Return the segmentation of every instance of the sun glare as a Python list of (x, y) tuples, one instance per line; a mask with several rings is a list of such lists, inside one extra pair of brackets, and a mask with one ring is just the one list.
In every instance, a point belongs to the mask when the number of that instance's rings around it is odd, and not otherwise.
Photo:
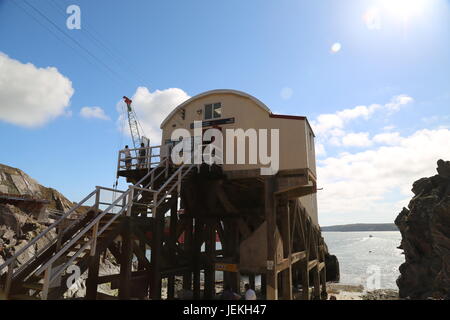
[(411, 18), (415, 16), (421, 15), (426, 8), (430, 1), (431, 0), (381, 0), (383, 8), (388, 12), (394, 15), (407, 20), (407, 19)]

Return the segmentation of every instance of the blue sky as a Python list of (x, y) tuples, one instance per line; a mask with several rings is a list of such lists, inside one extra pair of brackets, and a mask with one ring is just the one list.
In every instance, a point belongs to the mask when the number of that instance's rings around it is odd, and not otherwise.
[[(306, 115), (315, 126), (319, 148), (319, 184), (325, 189), (318, 195), (321, 224), (365, 222), (391, 222), (410, 195), (409, 190), (413, 180), (433, 173), (437, 157), (450, 157), (448, 145), (450, 118), (450, 12), (448, 0), (406, 0), (224, 1), (151, 1), (0, 0), (0, 51), (8, 62), (30, 63), (36, 68), (56, 67), (58, 73), (70, 80), (73, 93), (61, 112), (44, 123), (36, 126), (24, 125), (11, 118), (11, 105), (18, 114), (26, 115), (26, 110), (15, 104), (14, 97), (4, 97), (16, 78), (10, 71), (0, 79), (0, 135), (2, 139), (1, 163), (20, 168), (45, 185), (56, 188), (72, 200), (80, 200), (97, 185), (111, 186), (114, 182), (117, 150), (128, 141), (118, 129), (117, 103), (123, 95), (134, 96), (140, 86), (148, 89), (143, 95), (152, 96), (159, 89), (170, 102), (181, 98), (180, 92), (163, 91), (177, 87), (189, 96), (217, 88), (230, 88), (248, 92), (264, 102), (276, 113)], [(81, 8), (81, 30), (67, 30), (65, 9), (73, 3)], [(105, 119), (81, 117), (82, 107), (101, 107)], [(142, 104), (140, 112), (144, 121), (152, 114), (151, 105)], [(35, 90), (36, 83), (20, 80), (21, 90)], [(370, 179), (368, 194), (361, 193), (364, 179)], [(409, 164), (395, 165), (397, 155), (405, 157)], [(29, 97), (37, 97), (40, 106), (47, 101), (42, 93)], [(337, 42), (341, 49), (335, 53), (331, 49)], [(49, 71), (49, 79), (62, 80)], [(66, 101), (59, 95), (55, 100)]]

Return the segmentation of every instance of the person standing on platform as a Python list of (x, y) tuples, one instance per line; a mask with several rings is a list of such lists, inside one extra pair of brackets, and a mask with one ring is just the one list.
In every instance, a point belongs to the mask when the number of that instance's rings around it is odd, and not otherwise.
[(257, 300), (256, 294), (254, 290), (252, 289), (248, 283), (246, 283), (245, 286), (245, 300)]
[(131, 158), (131, 153), (129, 148), (127, 144), (124, 149), (123, 152), (125, 156), (125, 165), (127, 170), (130, 170), (131, 166), (132, 159)]

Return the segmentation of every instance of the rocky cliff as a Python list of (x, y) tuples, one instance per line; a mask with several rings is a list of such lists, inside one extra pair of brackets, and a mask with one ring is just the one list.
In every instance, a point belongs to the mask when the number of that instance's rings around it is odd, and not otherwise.
[(395, 221), (402, 235), (402, 240), (400, 248), (404, 250), (405, 262), (400, 267), (400, 276), (397, 281), (401, 298), (423, 299), (432, 298), (440, 299), (449, 297), (450, 293), (450, 161), (439, 160), (437, 170), (438, 174), (432, 177), (420, 179), (413, 184), (412, 190), (415, 195), (409, 204), (408, 208), (404, 208)]
[[(56, 190), (42, 186), (36, 181), (19, 169), (0, 164), (0, 265), (10, 256), (46, 228), (46, 225), (52, 221), (50, 213), (62, 212), (73, 206), (73, 203)], [(29, 256), (33, 254), (33, 250), (36, 250), (46, 245), (47, 239), (43, 238), (37, 243), (35, 248), (30, 248)], [(28, 254), (24, 254), (21, 258), (25, 259)], [(0, 273), (5, 272), (5, 270), (1, 270)], [(52, 234), (50, 236), (54, 237), (56, 235)]]
[[(44, 187), (21, 170), (0, 164), (0, 265), (41, 232), (59, 215), (71, 208), (74, 204), (55, 189)], [(19, 257), (18, 266), (30, 258), (34, 253), (42, 248), (57, 235), (52, 231), (48, 236), (41, 239), (33, 246)], [(100, 268), (100, 275), (118, 273), (118, 267), (110, 254), (105, 251)], [(84, 296), (85, 292), (85, 273), (70, 289), (65, 296), (69, 298)], [(110, 295), (115, 294), (107, 285), (101, 285), (99, 291)], [(70, 218), (80, 217), (84, 214), (85, 209), (80, 207)], [(7, 270), (0, 270), (0, 277)]]

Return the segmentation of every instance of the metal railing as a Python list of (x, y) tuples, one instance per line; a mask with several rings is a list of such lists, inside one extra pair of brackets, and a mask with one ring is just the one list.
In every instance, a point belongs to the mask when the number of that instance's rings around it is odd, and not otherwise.
[[(36, 267), (37, 271), (30, 273), (38, 276), (44, 273), (44, 281), (41, 295), (41, 299), (47, 299), (50, 287), (66, 269), (70, 265), (89, 247), (89, 253), (92, 257), (96, 251), (97, 240), (117, 218), (124, 215), (130, 216), (133, 204), (138, 203), (145, 191), (153, 194), (148, 203), (154, 217), (158, 206), (176, 189), (180, 193), (182, 181), (196, 165), (183, 164), (170, 176), (170, 166), (169, 159), (155, 162), (150, 171), (134, 185), (123, 191), (102, 187), (98, 187), (81, 201), (66, 212), (56, 221), (25, 246), (18, 251), (1, 266), (0, 270), (8, 268), (5, 284), (5, 294), (8, 298), (12, 281), (25, 270), (28, 266), (53, 245), (57, 244), (55, 252), (44, 264)], [(69, 220), (70, 216), (83, 206), (87, 206), (92, 200), (93, 202), (88, 211), (94, 210), (95, 215), (90, 222), (64, 241), (64, 235), (78, 222), (83, 218), (76, 220)], [(57, 235), (50, 240), (45, 247), (41, 249), (31, 258), (16, 269), (18, 258), (41, 239), (49, 235), (54, 235), (50, 232), (59, 228)], [(110, 202), (102, 201), (102, 192), (119, 192), (120, 196)], [(164, 182), (157, 190), (153, 189), (156, 181), (164, 176)], [(89, 239), (78, 249), (74, 249), (74, 245), (87, 238)], [(53, 266), (60, 261), (61, 256), (69, 259), (58, 266)], [(73, 255), (67, 256), (68, 252), (77, 250)], [(66, 227), (61, 224), (66, 221), (70, 221)], [(100, 206), (107, 206), (102, 211)], [(102, 221), (104, 217), (108, 219)]]
[[(162, 204), (167, 197), (172, 194), (176, 187), (178, 195), (181, 191), (181, 187), (183, 180), (194, 167), (197, 167), (197, 165), (189, 164), (182, 164), (159, 188), (158, 190), (155, 190), (150, 187), (150, 184), (143, 188), (136, 186), (136, 185), (129, 188), (133, 191), (131, 192), (141, 195), (145, 192), (152, 193), (152, 201), (149, 206), (152, 210), (152, 216), (155, 217), (158, 206)], [(163, 170), (158, 176), (166, 172)]]
[(143, 169), (148, 169), (149, 171), (160, 163), (161, 153), (161, 146), (155, 146), (151, 147), (148, 147), (132, 149), (124, 149), (119, 151), (118, 160), (118, 171), (134, 170)]
[[(165, 169), (161, 172), (168, 170), (167, 165), (168, 161), (162, 161), (137, 182), (134, 186), (130, 186), (127, 191), (120, 191), (122, 194), (101, 212), (96, 215), (94, 219), (90, 222), (76, 234), (57, 252), (44, 264), (34, 273), (38, 276), (44, 273), (44, 281), (41, 296), (43, 300), (47, 299), (50, 286), (73, 262), (78, 257), (90, 246), (90, 255), (94, 257), (96, 250), (96, 246), (98, 237), (103, 234), (114, 221), (119, 217), (125, 215), (130, 217), (132, 205), (138, 198), (140, 194), (134, 194), (134, 187), (142, 185), (147, 179), (151, 179), (148, 184), (154, 183), (155, 172), (164, 165)], [(64, 264), (53, 269), (53, 266), (63, 255), (68, 253), (79, 240), (87, 237), (89, 238)], [(106, 215), (110, 216), (106, 223), (100, 228), (100, 222)], [(99, 198), (96, 196), (96, 207), (100, 204)], [(120, 208), (118, 212), (112, 212), (116, 207)], [(114, 189), (102, 188), (111, 191), (115, 191)]]
[[(77, 222), (81, 221), (81, 216), (77, 219), (71, 219), (72, 215), (76, 214), (79, 209), (83, 207), (88, 207), (86, 213), (95, 209), (98, 210), (101, 204), (107, 204), (107, 202), (100, 202), (102, 191), (107, 191), (122, 192), (124, 191), (113, 190), (108, 188), (96, 187), (96, 189), (78, 203), (71, 208), (43, 231), (24, 246), (17, 251), (0, 266), (0, 271), (8, 267), (4, 289), (7, 296), (11, 287), (11, 282), (27, 268), (32, 263), (37, 259), (47, 250), (52, 246), (56, 244), (61, 244), (63, 238), (67, 231), (71, 229)], [(17, 263), (23, 254), (27, 253), (30, 247), (35, 246), (39, 240), (44, 238), (48, 240), (47, 244), (34, 253), (32, 257), (24, 262), (16, 269)], [(94, 205), (88, 205), (92, 200)]]

